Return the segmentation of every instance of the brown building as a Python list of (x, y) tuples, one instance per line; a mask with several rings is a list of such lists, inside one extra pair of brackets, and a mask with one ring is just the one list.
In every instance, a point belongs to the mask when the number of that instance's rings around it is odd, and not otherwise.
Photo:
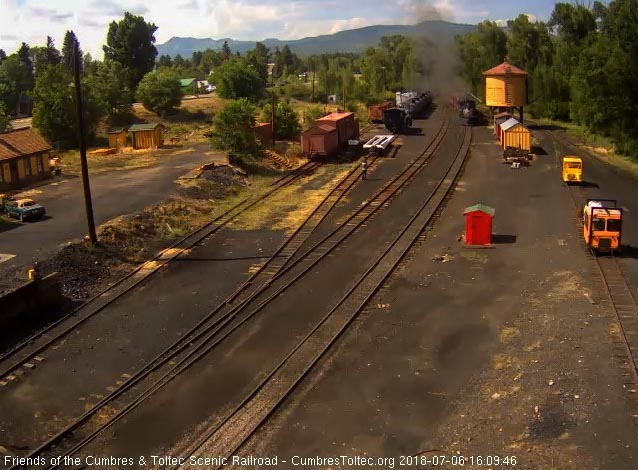
[(36, 181), (50, 176), (49, 165), (49, 160), (52, 150), (51, 145), (41, 136), (30, 128), (23, 128), (0, 133), (0, 190), (22, 187)]
[(339, 143), (337, 129), (328, 125), (316, 121), (316, 125), (301, 134), (301, 142), (302, 152), (307, 155), (311, 156), (315, 155), (328, 156), (332, 155), (337, 152), (340, 146)]
[(128, 133), (130, 137), (131, 145), (134, 149), (156, 149), (162, 146), (163, 142), (163, 134), (165, 127), (162, 123), (155, 123), (153, 124), (137, 124), (133, 125), (128, 128)]
[(258, 122), (253, 127), (253, 131), (256, 138), (260, 140), (261, 143), (265, 145), (270, 143), (272, 140), (272, 127), (271, 123), (267, 122)]
[(109, 148), (119, 149), (126, 146), (127, 142), (127, 132), (126, 128), (121, 127), (119, 128), (115, 128), (109, 129), (107, 134), (109, 142)]

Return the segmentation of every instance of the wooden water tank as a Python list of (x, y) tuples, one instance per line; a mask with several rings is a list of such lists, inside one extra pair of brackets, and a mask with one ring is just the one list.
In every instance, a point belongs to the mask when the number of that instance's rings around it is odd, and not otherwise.
[(492, 107), (506, 108), (517, 107), (522, 107), (527, 105), (528, 87), (527, 81), (528, 73), (510, 64), (506, 60), (501, 64), (483, 73), (485, 81), (485, 91), (486, 105)]

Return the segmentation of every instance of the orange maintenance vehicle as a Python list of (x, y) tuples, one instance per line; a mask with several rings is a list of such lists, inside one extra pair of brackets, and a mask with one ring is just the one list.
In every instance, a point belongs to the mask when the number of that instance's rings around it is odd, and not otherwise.
[(588, 199), (583, 210), (583, 233), (585, 242), (593, 251), (600, 252), (612, 252), (619, 249), (621, 241), (623, 209), (618, 207), (615, 200), (593, 199)]

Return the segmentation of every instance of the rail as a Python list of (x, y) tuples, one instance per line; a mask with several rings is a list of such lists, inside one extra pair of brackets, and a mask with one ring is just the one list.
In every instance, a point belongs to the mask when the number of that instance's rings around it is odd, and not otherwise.
[[(275, 181), (266, 193), (257, 197), (249, 197), (239, 202), (201, 227), (180, 239), (151, 259), (145, 262), (104, 290), (71, 312), (8, 351), (0, 357), (0, 380), (3, 380), (25, 364), (32, 360), (52, 345), (73, 331), (79, 326), (156, 273), (164, 266), (194, 246), (218, 231), (240, 215), (292, 183), (309, 172), (314, 170), (322, 164), (315, 162), (308, 162), (297, 170), (283, 176)], [(70, 325), (65, 325), (66, 321), (79, 314), (84, 314)], [(14, 359), (8, 364), (2, 364), (10, 359)], [(59, 326), (62, 331), (55, 331)]]
[[(638, 351), (638, 305), (626, 278), (615, 254), (598, 255), (587, 248), (588, 255), (595, 261), (606, 294), (609, 300), (618, 324), (621, 341), (621, 346), (624, 351), (634, 382), (625, 384), (632, 390), (638, 382), (638, 359), (636, 355)], [(586, 199), (582, 186), (568, 185), (570, 198), (576, 213), (575, 222), (582, 235), (582, 225), (580, 214), (583, 208), (582, 204)], [(549, 131), (557, 159), (555, 167), (558, 167), (558, 154), (557, 149), (564, 146), (553, 133)]]
[[(29, 453), (30, 458), (37, 455), (48, 455), (55, 447), (56, 453), (64, 448), (62, 455), (71, 455), (90, 443), (97, 435), (114, 424), (175, 377), (187, 369), (258, 312), (269, 302), (294, 283), (339, 245), (348, 236), (394, 196), (423, 168), (434, 151), (441, 144), (449, 126), (449, 122), (440, 128), (431, 144), (397, 176), (377, 191), (367, 204), (357, 209), (346, 222), (335, 229), (303, 254), (293, 263), (278, 272), (271, 280), (220, 317), (213, 318), (218, 309), (214, 311), (175, 344), (158, 356), (157, 361), (150, 363), (143, 369), (81, 416), (73, 423), (33, 451)], [(144, 379), (155, 380), (129, 403), (125, 405), (107, 422), (99, 424), (91, 421), (107, 404), (113, 410), (114, 400), (129, 391), (141, 384)], [(258, 295), (265, 294), (275, 281), (281, 279), (304, 260), (308, 265), (281, 286), (260, 303), (257, 308), (242, 318), (237, 317)], [(339, 231), (347, 232), (341, 239), (333, 241), (329, 247), (322, 246)], [(158, 369), (163, 366), (168, 370), (159, 374)], [(186, 353), (177, 360), (172, 360), (182, 352)], [(211, 324), (202, 327), (207, 320), (213, 320)], [(318, 254), (311, 260), (310, 254)], [(238, 320), (231, 325), (233, 319)], [(323, 248), (319, 254), (319, 247)]]
[[(357, 315), (374, 296), (431, 222), (458, 179), (466, 159), (471, 141), (471, 130), (465, 130), (465, 135), (457, 153), (441, 179), (406, 226), (359, 280), (319, 322), (272, 371), (269, 375), (260, 382), (234, 410), (230, 417), (207, 432), (199, 439), (182, 455), (186, 457), (202, 451), (207, 442), (213, 443), (205, 449), (206, 454), (227, 457), (234, 455), (265, 421), (284, 401), (347, 328)], [(171, 469), (182, 468), (178, 465)], [(364, 283), (368, 285), (360, 288)]]

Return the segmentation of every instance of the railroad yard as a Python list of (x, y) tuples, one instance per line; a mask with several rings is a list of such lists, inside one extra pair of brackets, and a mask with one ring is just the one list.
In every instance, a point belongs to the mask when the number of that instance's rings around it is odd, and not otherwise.
[[(367, 179), (361, 179), (361, 160), (333, 162), (311, 161), (279, 178), (263, 193), (243, 200), (148, 261), (67, 316), (0, 357), (0, 468), (263, 468), (276, 461), (276, 468), (423, 468), (632, 469), (637, 467), (638, 367), (638, 234), (636, 184), (634, 177), (598, 160), (554, 128), (529, 125), (537, 142), (531, 164), (517, 168), (503, 162), (503, 152), (488, 126), (465, 124), (442, 98), (430, 115), (412, 121), (412, 130), (396, 139), (386, 155), (369, 157)], [(622, 249), (618, 254), (594, 256), (583, 243), (581, 219), (583, 201), (592, 197), (617, 199), (624, 211)], [(481, 203), (495, 209), (490, 247), (466, 246), (464, 209)], [(567, 154), (582, 157), (584, 184), (567, 186), (561, 182), (561, 158)], [(292, 203), (280, 213), (264, 212), (273, 199), (292, 192), (306, 204)], [(379, 125), (365, 129), (367, 138), (382, 132)], [(56, 465), (51, 457), (77, 458)]]

